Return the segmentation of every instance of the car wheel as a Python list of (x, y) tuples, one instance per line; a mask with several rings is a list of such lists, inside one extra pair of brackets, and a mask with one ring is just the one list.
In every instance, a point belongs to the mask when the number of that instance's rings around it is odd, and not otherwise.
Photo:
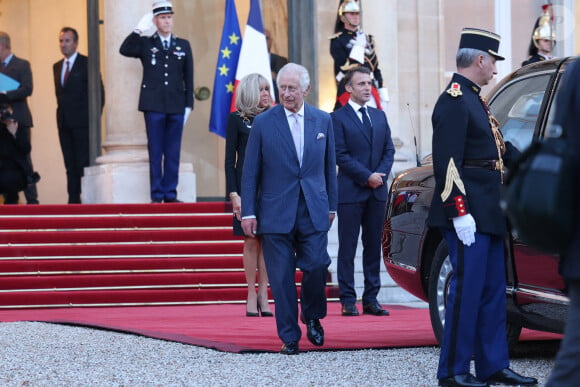
[[(453, 271), (448, 252), (446, 241), (442, 240), (438, 245), (435, 251), (432, 263), (429, 279), (429, 293), (428, 298), (431, 323), (434, 334), (440, 344), (443, 337), (445, 318), (446, 302)], [(522, 327), (521, 325), (507, 321), (506, 330), (508, 345), (511, 348), (518, 342)]]
[(453, 274), (453, 269), (450, 261), (446, 242), (443, 239), (436, 247), (433, 259), (429, 279), (429, 288), (428, 297), (431, 323), (436, 339), (440, 343), (442, 339), (445, 320), (445, 311), (446, 301), (449, 290), (450, 281)]

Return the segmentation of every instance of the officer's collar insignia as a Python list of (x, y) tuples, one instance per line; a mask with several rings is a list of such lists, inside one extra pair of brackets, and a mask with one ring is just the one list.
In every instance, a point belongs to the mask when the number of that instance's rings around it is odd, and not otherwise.
[(462, 93), (460, 84), (456, 82), (452, 82), (451, 86), (446, 92), (452, 96), (453, 97), (457, 97), (462, 95), (464, 93)]
[(475, 93), (479, 94), (479, 93), (481, 89), (482, 88), (477, 87), (479, 86), (472, 85), (472, 89)]
[(155, 47), (151, 48), (150, 51), (154, 54), (158, 52), (159, 50)]

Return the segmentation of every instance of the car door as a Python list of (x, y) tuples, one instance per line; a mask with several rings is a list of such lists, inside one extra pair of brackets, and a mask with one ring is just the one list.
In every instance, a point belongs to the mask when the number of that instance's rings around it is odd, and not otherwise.
[[(532, 320), (537, 318), (537, 323), (543, 326), (550, 320), (556, 331), (562, 328), (560, 324), (563, 319), (562, 315), (566, 310), (567, 299), (564, 293), (564, 283), (558, 272), (559, 257), (534, 250), (518, 240), (517, 235), (512, 235), (512, 250), (508, 256), (507, 264), (508, 282), (508, 292), (511, 291), (518, 307), (527, 311), (523, 315)], [(500, 123), (500, 128), (505, 140), (509, 141), (521, 151), (529, 145), (533, 138), (544, 136), (549, 122), (550, 114), (553, 114), (553, 99), (561, 74), (557, 69), (525, 74), (509, 83), (495, 93), (489, 107)], [(527, 325), (535, 326), (534, 321), (527, 321)]]

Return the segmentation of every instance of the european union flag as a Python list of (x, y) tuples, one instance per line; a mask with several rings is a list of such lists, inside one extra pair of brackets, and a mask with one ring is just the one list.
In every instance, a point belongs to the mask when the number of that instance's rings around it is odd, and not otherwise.
[(242, 42), (240, 29), (236, 10), (234, 0), (226, 0), (225, 19), (222, 34), (216, 69), (216, 73), (214, 83), (210, 121), (210, 131), (225, 138), (226, 134), (226, 125), (234, 90), (236, 73)]

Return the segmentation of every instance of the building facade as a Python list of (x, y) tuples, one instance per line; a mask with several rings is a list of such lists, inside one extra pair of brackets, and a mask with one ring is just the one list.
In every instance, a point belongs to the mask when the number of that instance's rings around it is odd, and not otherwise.
[[(527, 56), (527, 49), (535, 20), (541, 13), (542, 0), (497, 0), (493, 1), (459, 0), (361, 0), (363, 30), (375, 36), (380, 66), (391, 99), (387, 112), (397, 147), (395, 173), (415, 165), (416, 159), (430, 154), (431, 134), (430, 117), (434, 103), (455, 68), (455, 54), (461, 29), (466, 26), (494, 30), (503, 37), (499, 52), (508, 59), (499, 67), (499, 78), (518, 67)], [(138, 62), (121, 56), (118, 52), (121, 43), (151, 6), (152, 0), (97, 0), (99, 8), (100, 68), (105, 84), (106, 104), (102, 122), (102, 154), (88, 176), (98, 176), (83, 187), (92, 202), (140, 201), (141, 196), (134, 194), (142, 191), (148, 202), (148, 178), (126, 179), (146, 175), (146, 139), (142, 114), (136, 110), (142, 66)], [(0, 0), (0, 29), (11, 34), (13, 54), (31, 61), (35, 89), (29, 100), (34, 120), (32, 134), (33, 162), (43, 178), (38, 185), (41, 204), (66, 204), (66, 179), (56, 126), (56, 102), (52, 78), (52, 64), (60, 59), (58, 32), (64, 26), (75, 27), (80, 33), (79, 52), (90, 55), (87, 41), (89, 0)], [(264, 22), (274, 37), (273, 51), (308, 67), (314, 80), (309, 102), (329, 112), (332, 108), (336, 92), (329, 46), (336, 18), (338, 0), (261, 0)], [(180, 187), (186, 201), (220, 199), (225, 196), (224, 159), (225, 140), (208, 131), (212, 99), (195, 101), (195, 107), (184, 130)], [(193, 49), (195, 65), (195, 86), (212, 88), (223, 23), (225, 0), (173, 0), (175, 12), (175, 33), (189, 40)], [(578, 54), (578, 36), (574, 21), (580, 10), (580, 0), (554, 0), (555, 24), (558, 37), (555, 54), (561, 56)], [(250, 0), (235, 0), (242, 31), (247, 18)]]

